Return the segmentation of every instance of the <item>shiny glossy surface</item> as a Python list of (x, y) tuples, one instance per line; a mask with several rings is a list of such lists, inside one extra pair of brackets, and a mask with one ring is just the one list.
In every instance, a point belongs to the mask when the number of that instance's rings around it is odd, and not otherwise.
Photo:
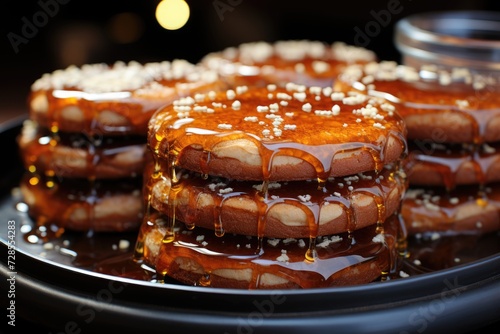
[[(376, 101), (371, 101), (364, 96), (359, 96), (358, 102), (342, 103), (343, 97), (348, 98), (343, 92), (340, 101), (332, 100), (330, 94), (324, 96), (321, 89), (316, 93), (301, 90), (301, 86), (295, 86), (290, 90), (279, 88), (251, 88), (231, 98), (227, 97), (227, 92), (220, 92), (211, 97), (203, 96), (199, 103), (193, 99), (180, 101), (178, 105), (168, 106), (158, 111), (152, 120), (148, 143), (155, 155), (177, 162), (182, 160), (184, 151), (191, 149), (203, 152), (198, 171), (210, 175), (210, 160), (216, 158), (218, 146), (227, 143), (246, 141), (251, 143), (249, 148), (243, 146), (241, 154), (245, 155), (247, 150), (257, 150), (262, 168), (262, 179), (272, 179), (273, 160), (278, 156), (294, 157), (305, 161), (313, 166), (319, 179), (326, 180), (332, 173), (332, 161), (337, 154), (348, 152), (368, 151), (374, 161), (376, 170), (380, 170), (387, 161), (385, 154), (389, 138), (393, 138), (400, 147), (400, 153), (406, 152), (405, 127), (399, 115), (390, 111)], [(339, 106), (339, 115), (334, 114), (335, 105)], [(240, 103), (239, 108), (232, 105), (236, 100)], [(352, 101), (357, 97), (349, 97)]]

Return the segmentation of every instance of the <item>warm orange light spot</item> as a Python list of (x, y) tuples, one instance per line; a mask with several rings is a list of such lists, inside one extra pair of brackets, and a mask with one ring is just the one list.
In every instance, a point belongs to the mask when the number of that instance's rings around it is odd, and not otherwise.
[(37, 177), (33, 177), (29, 179), (29, 181), (30, 185), (34, 186), (38, 184), (39, 183), (39, 179)]

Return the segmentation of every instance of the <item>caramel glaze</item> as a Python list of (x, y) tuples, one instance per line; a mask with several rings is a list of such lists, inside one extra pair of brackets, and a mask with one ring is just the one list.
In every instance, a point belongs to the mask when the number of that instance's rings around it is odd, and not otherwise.
[(352, 89), (373, 96), (383, 97), (395, 104), (398, 111), (405, 120), (408, 128), (408, 139), (430, 140), (441, 143), (461, 143), (465, 142), (478, 144), (488, 142), (500, 141), (500, 97), (497, 86), (488, 84), (480, 88), (475, 88), (472, 84), (459, 81), (446, 85), (441, 84), (435, 79), (420, 79), (407, 81), (391, 77), (385, 80), (371, 78), (367, 84), (352, 79), (340, 75), (334, 86), (337, 89)]
[(22, 159), (27, 170), (34, 171), (59, 178), (87, 178), (91, 179), (135, 177), (142, 175), (144, 164), (144, 156), (146, 149), (146, 140), (144, 136), (127, 135), (123, 136), (98, 136), (90, 137), (83, 133), (73, 133), (59, 132), (55, 136), (47, 129), (38, 126), (31, 134), (27, 129), (18, 139)]
[(500, 183), (492, 183), (485, 186), (473, 185), (458, 186), (452, 190), (447, 190), (443, 187), (432, 187), (410, 188), (405, 195), (401, 208), (401, 213), (409, 235), (414, 235), (420, 233), (432, 233), (436, 232), (442, 235), (452, 235), (463, 234), (480, 235), (500, 230)]
[(30, 216), (35, 219), (36, 227), (28, 234), (37, 237), (28, 239), (37, 242), (44, 242), (61, 236), (66, 230), (83, 231), (91, 235), (95, 232), (113, 231), (114, 232), (133, 231), (138, 229), (142, 220), (143, 212), (141, 189), (142, 177), (134, 178), (103, 180), (95, 180), (89, 183), (87, 179), (73, 179), (69, 178), (55, 179), (34, 173), (26, 172), (21, 181), (20, 187), (24, 202), (28, 205)]
[[(234, 87), (242, 85), (255, 86), (264, 86), (268, 84), (275, 84), (283, 86), (289, 81), (308, 86), (331, 87), (335, 79), (346, 65), (355, 63), (362, 64), (376, 60), (376, 55), (368, 50), (338, 43), (330, 45), (313, 41), (281, 41), (271, 44), (264, 43), (266, 47), (273, 50), (267, 55), (258, 55), (258, 49), (263, 47), (262, 42), (248, 43), (218, 52), (210, 53), (201, 60), (202, 64), (218, 71), (222, 79), (226, 80), (229, 85)], [(315, 53), (306, 48), (318, 48), (323, 51)], [(277, 49), (281, 43), (282, 51), (286, 56), (279, 53)], [(291, 57), (296, 51), (297, 46), (303, 50)], [(286, 48), (292, 49), (287, 53)]]
[(160, 281), (162, 276), (174, 278), (186, 284), (203, 286), (251, 289), (290, 288), (313, 288), (368, 283), (380, 279), (388, 279), (396, 270), (399, 256), (397, 248), (400, 223), (396, 215), (390, 216), (382, 225), (381, 232), (375, 224), (354, 232), (319, 238), (315, 243), (315, 261), (309, 261), (307, 245), (309, 241), (300, 239), (262, 239), (238, 235), (227, 234), (219, 238), (210, 231), (197, 227), (189, 231), (182, 226), (175, 230), (175, 239), (171, 242), (161, 242), (166, 227), (161, 224), (161, 215), (153, 218), (155, 224), (143, 226), (142, 232), (145, 237), (145, 262), (156, 268)]
[[(371, 170), (381, 170), (385, 164), (397, 161), (406, 153), (406, 128), (400, 116), (392, 111), (385, 111), (375, 99), (365, 100), (363, 96), (357, 104), (345, 104), (340, 101), (332, 101), (330, 96), (305, 92), (305, 99), (291, 98), (294, 93), (301, 94), (300, 87), (295, 86), (289, 89), (281, 88), (272, 89), (251, 87), (240, 94), (235, 94), (234, 99), (227, 97), (227, 92), (219, 92), (213, 96), (204, 96), (203, 101), (194, 99), (165, 107), (159, 110), (151, 120), (148, 143), (152, 151), (161, 159), (167, 159), (175, 165), (205, 174), (223, 176), (236, 179), (269, 180), (317, 179), (322, 182), (331, 176), (338, 176)], [(361, 162), (366, 154), (370, 157), (367, 163), (349, 164), (340, 175), (337, 169), (343, 167), (341, 162), (333, 169), (337, 157), (350, 156), (352, 162)], [(293, 158), (307, 164), (311, 173), (304, 174), (302, 165), (284, 164), (278, 165), (274, 162), (281, 157)], [(217, 156), (217, 152), (227, 152), (227, 145), (235, 145), (239, 151), (240, 157), (229, 157)], [(366, 117), (359, 114), (367, 105), (375, 107), (380, 118)], [(335, 104), (340, 106), (340, 114), (327, 116), (315, 114), (315, 110), (330, 111)], [(256, 155), (256, 164), (241, 162)], [(310, 103), (311, 111), (301, 110), (306, 103)], [(232, 107), (236, 100), (242, 105), (238, 109)], [(265, 113), (257, 111), (262, 106), (269, 108)], [(238, 148), (241, 142), (249, 143), (246, 147)], [(279, 103), (286, 101), (285, 107)], [(278, 124), (274, 123), (278, 117)]]
[(448, 191), (459, 185), (472, 184), (484, 185), (489, 183), (500, 181), (500, 142), (478, 145), (468, 144), (440, 144), (429, 141), (409, 141), (408, 172), (408, 178), (410, 185), (437, 186), (444, 186)]
[[(456, 134), (456, 140), (449, 132), (453, 133), (454, 128), (459, 127), (452, 122), (448, 124), (442, 125), (444, 131), (436, 136), (443, 142), (457, 142), (461, 142), (465, 141), (460, 137), (471, 138), (472, 143), (480, 143), (496, 141), (500, 140), (498, 128), (494, 128), (493, 123), (498, 125), (500, 114), (500, 101), (497, 94), (490, 94), (485, 98), (465, 84), (461, 84), (456, 91), (436, 91), (435, 85), (429, 85), (411, 86), (407, 83), (398, 82), (397, 84), (393, 84), (392, 90), (389, 84), (385, 83), (381, 84), (377, 83), (377, 90), (383, 92), (392, 92), (397, 96), (401, 96), (404, 101), (399, 111), (404, 118), (412, 117), (416, 118), (420, 115), (439, 113), (444, 113), (450, 116), (442, 116), (454, 120), (456, 117), (468, 120), (470, 124), (470, 128), (465, 128), (463, 134)], [(468, 101), (469, 106), (465, 108), (457, 106), (456, 100)], [(417, 131), (411, 131), (409, 127), (408, 132), (408, 138), (412, 138), (412, 133)], [(444, 130), (449, 128), (451, 131)]]
[(294, 237), (314, 237), (356, 230), (377, 223), (381, 224), (387, 217), (397, 212), (406, 188), (405, 174), (396, 166), (388, 166), (378, 173), (372, 172), (362, 173), (342, 178), (330, 178), (320, 188), (315, 180), (302, 181), (276, 182), (265, 184), (261, 182), (231, 180), (218, 177), (204, 177), (198, 173), (176, 169), (177, 183), (173, 183), (170, 176), (169, 167), (165, 161), (161, 161), (159, 169), (155, 171), (152, 163), (147, 165), (144, 178), (149, 181), (144, 191), (144, 201), (165, 215), (183, 222), (190, 228), (199, 226), (213, 230), (215, 234), (221, 236), (227, 233), (281, 238)]
[[(346, 65), (345, 61), (330, 58), (320, 59), (307, 56), (299, 61), (293, 61), (284, 59), (276, 55), (272, 55), (263, 62), (258, 62), (250, 64), (246, 63), (239, 58), (235, 60), (221, 60), (219, 65), (219, 72), (222, 78), (231, 86), (238, 86), (242, 85), (255, 86), (265, 86), (268, 84), (275, 84), (283, 86), (288, 82), (293, 82), (309, 86), (330, 87), (333, 85), (335, 79)], [(325, 62), (327, 69), (320, 72), (314, 70), (313, 64), (318, 61)], [(297, 63), (304, 68), (299, 71), (297, 69)]]
[[(226, 86), (221, 82), (217, 81), (211, 83), (199, 82), (189, 82), (185, 80), (158, 80), (158, 84), (163, 86), (162, 91), (143, 94), (138, 91), (130, 91), (114, 92), (115, 97), (122, 93), (123, 97), (108, 98), (109, 93), (101, 93), (89, 94), (89, 98), (79, 97), (83, 93), (77, 87), (69, 86), (57, 91), (60, 95), (61, 91), (65, 94), (63, 98), (54, 96), (55, 89), (31, 91), (29, 98), (30, 102), (41, 96), (46, 98), (48, 107), (45, 112), (37, 112), (30, 108), (30, 118), (47, 128), (69, 132), (82, 132), (91, 136), (132, 134), (143, 135), (147, 133), (148, 122), (154, 112), (160, 107), (180, 97), (196, 92), (206, 92), (219, 89)], [(82, 114), (76, 120), (66, 116), (65, 111), (77, 108)], [(104, 115), (111, 111), (114, 115), (109, 121)]]

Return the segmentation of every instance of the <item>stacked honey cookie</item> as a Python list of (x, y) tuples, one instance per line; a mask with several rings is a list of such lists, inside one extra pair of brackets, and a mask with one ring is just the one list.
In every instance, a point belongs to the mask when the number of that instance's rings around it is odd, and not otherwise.
[(339, 41), (329, 44), (321, 41), (307, 40), (279, 40), (274, 42), (261, 41), (244, 43), (234, 47), (229, 47), (223, 50), (209, 53), (201, 59), (201, 64), (218, 72), (221, 77), (231, 86), (250, 85), (266, 86), (268, 84), (274, 84), (281, 86), (289, 82), (311, 86), (331, 87), (335, 79), (342, 71), (344, 67), (350, 64), (363, 64), (377, 60), (375, 53), (368, 49), (347, 44)]
[(199, 94), (179, 99), (157, 111), (150, 121), (148, 138), (150, 162), (146, 165), (144, 194), (149, 206), (137, 243), (137, 251), (145, 262), (155, 269), (161, 279), (170, 278), (188, 285), (251, 289), (310, 288), (367, 283), (390, 277), (397, 268), (399, 241), (404, 240), (404, 232), (398, 218), (400, 204), (407, 187), (401, 162), (406, 155), (406, 127), (393, 105), (383, 100), (328, 87), (307, 86), (289, 82), (283, 85), (243, 86), (206, 94)]
[(348, 87), (356, 91), (384, 98), (394, 103), (407, 124), (409, 145), (408, 176), (410, 186), (402, 206), (402, 213), (410, 234), (437, 232), (441, 234), (471, 233), (479, 235), (498, 230), (500, 226), (500, 101), (498, 93), (498, 83), (494, 77), (475, 74), (464, 68), (444, 69), (429, 65), (415, 68), (390, 62), (376, 62), (360, 66), (354, 65), (347, 68), (335, 85), (338, 89)]
[(222, 84), (216, 74), (183, 60), (174, 60), (154, 63), (118, 62), (111, 65), (103, 64), (91, 64), (80, 67), (73, 66), (46, 74), (33, 83), (29, 100), (30, 114), (18, 139), (21, 156), (27, 171), (19, 187), (28, 206), (30, 215), (35, 218), (40, 236), (50, 238), (54, 232), (58, 236), (66, 230), (93, 232), (112, 232), (137, 230), (142, 220), (143, 213), (142, 188), (142, 178), (146, 145), (147, 122), (156, 109), (184, 95), (199, 91), (203, 92), (220, 88)]

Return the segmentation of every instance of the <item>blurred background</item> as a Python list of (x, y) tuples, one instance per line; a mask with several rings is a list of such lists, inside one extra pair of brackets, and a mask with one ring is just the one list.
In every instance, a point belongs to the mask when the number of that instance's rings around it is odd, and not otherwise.
[[(182, 2), (189, 7), (189, 17), (183, 26), (175, 30), (165, 29), (156, 18), (155, 14), (161, 0), (122, 0), (118, 1), (88, 0), (5, 0), (0, 12), (2, 29), (1, 53), (0, 122), (26, 112), (26, 100), (32, 82), (43, 74), (72, 65), (101, 62), (112, 63), (118, 60), (127, 61), (134, 60), (142, 62), (169, 60), (180, 58), (196, 62), (207, 53), (246, 42), (263, 40), (271, 42), (282, 39), (308, 39), (328, 42), (341, 41), (354, 45), (363, 46), (376, 52), (380, 59), (399, 60), (399, 55), (392, 42), (394, 25), (401, 18), (419, 12), (451, 10), (487, 10), (500, 11), (500, 0), (457, 0), (452, 2), (431, 0), (379, 0), (327, 1), (314, 0), (300, 1), (244, 0), (162, 0), (173, 2)], [(171, 7), (166, 9), (165, 15), (179, 19), (181, 15)]]

